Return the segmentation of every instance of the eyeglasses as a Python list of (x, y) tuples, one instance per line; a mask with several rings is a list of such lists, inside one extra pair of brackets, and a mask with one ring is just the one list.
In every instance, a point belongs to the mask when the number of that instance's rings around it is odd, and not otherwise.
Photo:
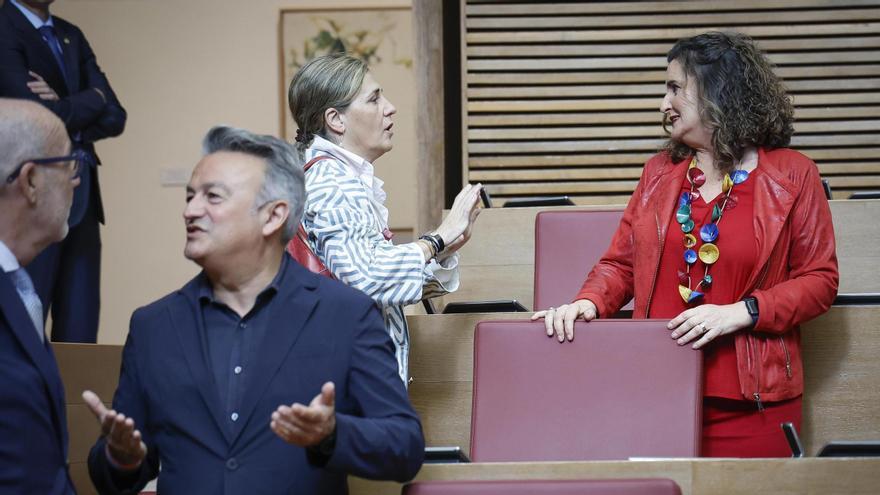
[(81, 150), (75, 150), (71, 155), (55, 157), (51, 157), (25, 160), (21, 162), (7, 178), (5, 183), (10, 184), (15, 181), (20, 174), (22, 168), (28, 163), (33, 163), (36, 165), (46, 165), (58, 163), (68, 162), (72, 163), (72, 170), (71, 181), (79, 176), (87, 154)]

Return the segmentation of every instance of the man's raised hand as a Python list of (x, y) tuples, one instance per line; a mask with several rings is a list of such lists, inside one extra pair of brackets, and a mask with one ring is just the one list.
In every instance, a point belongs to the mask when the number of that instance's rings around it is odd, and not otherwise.
[(89, 390), (82, 392), (82, 398), (100, 423), (102, 435), (107, 439), (107, 454), (111, 463), (122, 469), (137, 469), (147, 454), (147, 448), (142, 439), (140, 431), (136, 429), (134, 420), (114, 410), (108, 410), (97, 395)]
[(328, 382), (323, 385), (320, 393), (310, 402), (309, 407), (295, 402), (292, 406), (281, 405), (271, 416), (270, 427), (285, 442), (303, 447), (307, 447), (316, 445), (333, 432), (336, 426), (335, 417), (335, 387), (332, 382)]

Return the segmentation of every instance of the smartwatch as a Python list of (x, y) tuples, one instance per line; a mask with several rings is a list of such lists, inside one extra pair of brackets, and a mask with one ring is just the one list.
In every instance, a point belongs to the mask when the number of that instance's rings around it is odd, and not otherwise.
[(757, 298), (749, 296), (742, 299), (746, 306), (747, 311), (752, 319), (752, 325), (753, 327), (757, 324), (759, 316), (759, 310)]

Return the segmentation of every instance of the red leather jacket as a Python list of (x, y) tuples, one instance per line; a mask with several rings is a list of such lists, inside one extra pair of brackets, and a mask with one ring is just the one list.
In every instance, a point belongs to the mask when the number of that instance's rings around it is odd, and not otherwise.
[[(758, 299), (759, 319), (754, 329), (736, 332), (735, 341), (741, 389), (744, 398), (755, 402), (784, 400), (800, 396), (803, 391), (803, 372), (798, 325), (826, 312), (835, 298), (839, 280), (831, 213), (821, 185), (817, 167), (810, 159), (791, 149), (759, 150), (758, 166), (764, 173), (756, 175), (754, 231), (758, 241), (759, 258), (742, 297), (750, 295)], [(632, 296), (635, 300), (633, 318), (648, 318), (667, 227), (675, 207), (680, 186), (690, 158), (674, 164), (666, 153), (660, 153), (648, 161), (608, 250), (590, 273), (576, 299), (589, 299), (595, 303), (600, 315), (614, 314)]]

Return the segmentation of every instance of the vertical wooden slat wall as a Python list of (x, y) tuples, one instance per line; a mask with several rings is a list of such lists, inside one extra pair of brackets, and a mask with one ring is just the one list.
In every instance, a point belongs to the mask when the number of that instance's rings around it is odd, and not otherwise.
[(495, 199), (566, 194), (579, 204), (625, 203), (635, 186), (644, 162), (664, 143), (659, 104), (665, 90), (665, 55), (677, 39), (712, 30), (735, 30), (751, 35), (766, 52), (791, 91), (796, 109), (796, 131), (791, 146), (815, 159), (823, 176), (829, 180), (836, 199), (846, 198), (853, 190), (880, 190), (880, 1), (858, 0), (772, 0), (648, 2), (640, 1), (602, 2), (526, 3), (509, 1), (462, 0), (463, 4), (464, 176), (471, 182), (483, 182)]

